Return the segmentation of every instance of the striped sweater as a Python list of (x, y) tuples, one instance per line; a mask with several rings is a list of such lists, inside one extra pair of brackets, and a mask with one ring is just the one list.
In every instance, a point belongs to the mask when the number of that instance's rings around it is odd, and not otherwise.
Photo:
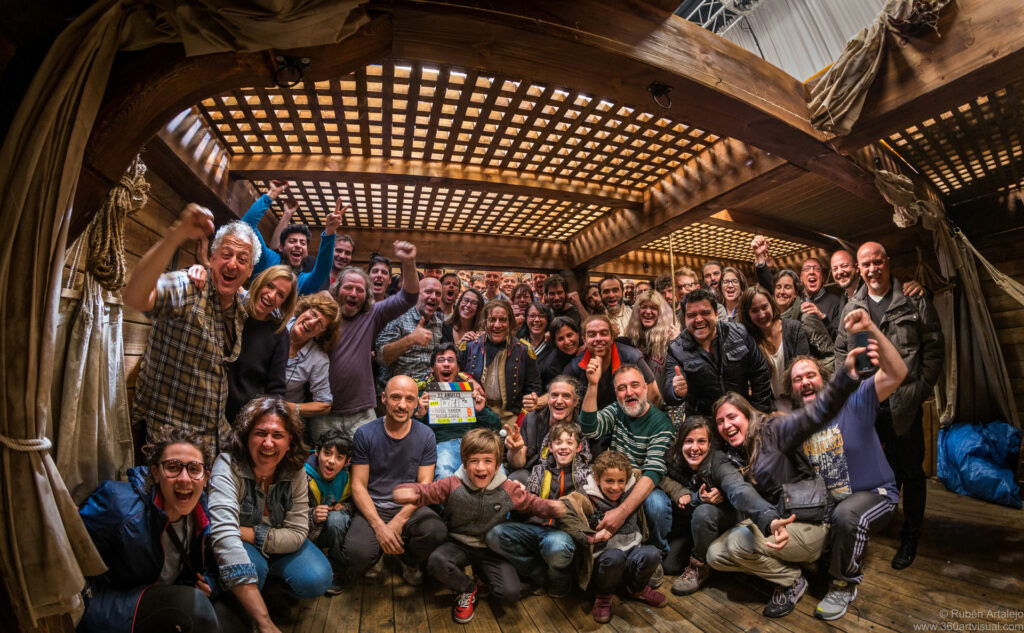
[(626, 455), (634, 468), (641, 470), (643, 476), (648, 476), (656, 486), (666, 472), (665, 455), (674, 437), (674, 428), (671, 421), (665, 413), (653, 406), (642, 416), (635, 418), (629, 418), (616, 402), (596, 412), (581, 412), (580, 419), (581, 427), (588, 438), (598, 438), (611, 433), (611, 441), (610, 448)]

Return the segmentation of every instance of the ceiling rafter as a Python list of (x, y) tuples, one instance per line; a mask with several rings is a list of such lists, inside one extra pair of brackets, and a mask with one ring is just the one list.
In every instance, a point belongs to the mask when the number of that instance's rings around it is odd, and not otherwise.
[(519, 171), (506, 169), (485, 169), (453, 163), (429, 162), (396, 158), (368, 158), (337, 155), (260, 154), (256, 155), (236, 155), (229, 161), (229, 170), (236, 177), (253, 180), (275, 178), (283, 179), (416, 185), (424, 184), (440, 187), (454, 187), (486, 192), (513, 193), (604, 206), (640, 209), (643, 202), (643, 191), (592, 184), (585, 181), (558, 182), (551, 178), (526, 176)]

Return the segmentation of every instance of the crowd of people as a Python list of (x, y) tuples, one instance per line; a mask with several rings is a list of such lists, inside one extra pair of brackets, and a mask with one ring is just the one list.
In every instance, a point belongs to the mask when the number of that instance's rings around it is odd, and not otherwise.
[[(752, 241), (755, 281), (736, 268), (709, 262), (700, 275), (686, 267), (648, 283), (608, 277), (576, 292), (561, 275), (417, 269), (417, 248), (409, 242), (394, 242), (395, 263), (375, 252), (365, 269), (351, 265), (357, 244), (337, 231), (346, 210), (339, 204), (328, 217), (316, 257), (308, 256), (309, 227), (289, 222), (297, 206), (289, 200), (269, 245), (255, 226), (288, 184), (275, 180), (242, 219), (216, 228), (208, 211), (192, 203), (134, 269), (123, 294), (125, 303), (144, 312), (154, 325), (139, 370), (131, 421), (146, 439), (144, 464), (128, 472), (128, 481), (104, 482), (80, 513), (109, 571), (88, 581), (84, 631), (276, 631), (262, 591), (271, 575), (296, 599), (343, 594), (348, 586), (382, 574), (385, 556), (398, 561), (404, 581), (418, 586), (427, 574), (454, 594), (453, 619), (467, 623), (483, 595), (507, 606), (530, 590), (564, 598), (576, 587), (590, 593), (594, 620), (608, 622), (615, 593), (662, 608), (664, 575), (677, 596), (698, 592), (717, 570), (757, 575), (775, 588), (763, 614), (777, 618), (791, 613), (809, 585), (800, 564), (826, 560), (830, 587), (814, 612), (825, 621), (841, 618), (856, 597), (868, 537), (891, 520), (902, 496), (904, 521), (892, 567), (902, 569), (914, 561), (925, 505), (922, 406), (943, 367), (943, 344), (937, 316), (922, 286), (893, 278), (885, 249), (874, 241), (832, 254), (830, 268), (838, 293), (826, 288), (822, 262), (807, 258), (799, 271), (773, 268), (766, 237)], [(439, 384), (466, 391), (473, 410), (453, 421), (430, 414)], [(207, 259), (188, 270), (166, 272), (178, 247), (213, 234)]]

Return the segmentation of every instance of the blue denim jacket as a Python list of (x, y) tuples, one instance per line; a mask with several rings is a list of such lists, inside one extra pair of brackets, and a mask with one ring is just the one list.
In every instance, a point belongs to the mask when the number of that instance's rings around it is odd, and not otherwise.
[[(227, 588), (238, 585), (257, 583), (256, 566), (251, 562), (241, 539), (240, 527), (252, 527), (255, 533), (255, 547), (265, 556), (295, 552), (308, 536), (308, 503), (305, 472), (301, 469), (286, 474), (273, 483), (266, 495), (259, 485), (249, 463), (233, 463), (230, 456), (225, 453), (217, 456), (211, 474), (209, 500), (212, 546), (218, 562), (221, 584)], [(265, 505), (267, 509), (267, 515), (262, 514)]]

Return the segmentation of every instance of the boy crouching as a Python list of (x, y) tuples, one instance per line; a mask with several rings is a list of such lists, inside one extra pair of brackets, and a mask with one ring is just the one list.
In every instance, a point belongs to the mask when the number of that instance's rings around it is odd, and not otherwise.
[(350, 480), (347, 468), (353, 449), (353, 444), (349, 436), (338, 430), (327, 430), (317, 440), (315, 450), (305, 462), (309, 500), (309, 540), (325, 551), (334, 573), (334, 579), (326, 595), (338, 595), (342, 588), (340, 570), (343, 564), (342, 547), (351, 522), (352, 509)]
[(559, 501), (543, 499), (529, 493), (499, 470), (503, 451), (503, 441), (494, 431), (477, 428), (464, 435), (460, 449), (462, 465), (454, 475), (428, 484), (402, 484), (394, 489), (395, 503), (418, 505), (444, 504), (443, 515), (448, 526), (449, 540), (431, 553), (427, 563), (429, 573), (458, 594), (452, 617), (456, 622), (465, 623), (472, 619), (479, 588), (473, 578), (462, 571), (469, 563), (489, 583), (492, 595), (506, 605), (515, 603), (520, 597), (520, 582), (513, 565), (487, 548), (483, 537), (491, 528), (503, 521), (511, 510), (547, 518), (564, 516), (565, 508)]

